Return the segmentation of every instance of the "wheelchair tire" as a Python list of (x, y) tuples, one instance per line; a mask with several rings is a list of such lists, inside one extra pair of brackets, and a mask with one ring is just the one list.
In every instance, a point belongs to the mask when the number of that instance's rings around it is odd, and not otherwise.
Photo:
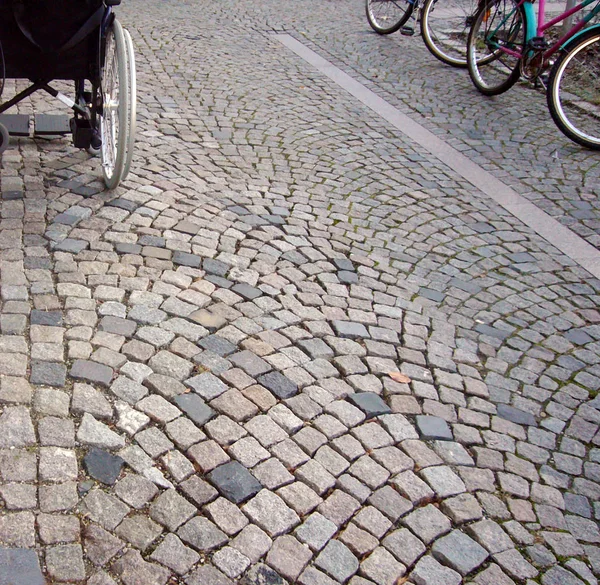
[(0, 124), (0, 155), (8, 148), (10, 139), (10, 136), (8, 131), (4, 125)]
[(126, 41), (121, 24), (115, 19), (107, 32), (106, 40), (105, 59), (101, 74), (102, 111), (100, 117), (100, 130), (102, 142), (102, 163), (103, 175), (106, 186), (111, 190), (117, 187), (123, 176), (127, 155), (131, 113), (129, 101), (130, 96)]
[(129, 120), (127, 150), (122, 180), (126, 178), (130, 170), (135, 142), (137, 111), (137, 96), (136, 73), (135, 55), (132, 40), (128, 30), (123, 29), (126, 46), (129, 83), (129, 110), (128, 114)]

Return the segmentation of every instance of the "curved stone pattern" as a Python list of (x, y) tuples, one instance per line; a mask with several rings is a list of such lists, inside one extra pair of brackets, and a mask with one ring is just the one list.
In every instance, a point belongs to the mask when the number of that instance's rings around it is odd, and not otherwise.
[[(117, 10), (135, 43), (138, 58), (139, 128), (132, 174), (115, 193), (103, 191), (98, 164), (62, 140), (18, 140), (2, 157), (0, 216), (0, 497), (0, 581), (21, 573), (41, 582), (40, 567), (48, 582), (99, 585), (256, 585), (260, 584), (443, 585), (596, 585), (600, 567), (600, 456), (599, 283), (582, 268), (403, 135), (283, 46), (272, 33), (288, 32), (596, 245), (598, 157), (560, 140), (538, 95), (519, 86), (507, 97), (486, 100), (475, 94), (464, 74), (439, 66), (416, 38), (379, 37), (369, 31), (361, 0), (171, 2), (128, 0)], [(53, 103), (38, 95), (20, 106), (20, 113), (53, 112)], [(22, 86), (8, 79), (5, 96)]]

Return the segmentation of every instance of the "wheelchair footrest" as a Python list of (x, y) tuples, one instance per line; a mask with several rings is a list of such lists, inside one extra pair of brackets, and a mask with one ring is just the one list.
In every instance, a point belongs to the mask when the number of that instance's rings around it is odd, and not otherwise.
[(71, 130), (69, 122), (70, 117), (66, 115), (58, 115), (36, 114), (34, 121), (34, 136), (50, 136), (67, 135), (71, 134)]
[(8, 131), (10, 135), (17, 136), (29, 136), (30, 132), (29, 128), (30, 122), (30, 116), (22, 114), (0, 114), (0, 122)]

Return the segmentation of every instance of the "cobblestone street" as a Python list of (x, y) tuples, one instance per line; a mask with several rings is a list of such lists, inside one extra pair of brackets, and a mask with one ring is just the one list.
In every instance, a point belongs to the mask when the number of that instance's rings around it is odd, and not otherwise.
[[(131, 175), (116, 191), (104, 191), (99, 160), (72, 147), (68, 139), (15, 138), (0, 160), (0, 585), (292, 585), (598, 585), (600, 560), (600, 155), (569, 142), (552, 123), (543, 94), (524, 83), (491, 100), (477, 94), (465, 72), (436, 62), (418, 37), (378, 36), (369, 29), (362, 0), (187, 0), (123, 0), (116, 13), (134, 40), (138, 72), (138, 135)], [(63, 112), (48, 97), (36, 96), (20, 105), (20, 113)]]

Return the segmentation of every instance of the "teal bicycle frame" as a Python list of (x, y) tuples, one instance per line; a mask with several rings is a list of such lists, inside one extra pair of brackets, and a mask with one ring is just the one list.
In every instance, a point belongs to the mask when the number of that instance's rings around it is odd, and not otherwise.
[(544, 64), (548, 58), (582, 33), (589, 28), (600, 28), (600, 23), (587, 28), (587, 24), (597, 15), (600, 14), (600, 0), (585, 0), (546, 23), (545, 18), (546, 0), (539, 0), (537, 19), (532, 0), (521, 0), (513, 11), (506, 16), (498, 28), (490, 33), (489, 44), (506, 53), (519, 58), (523, 57), (523, 53), (492, 41), (498, 31), (514, 14), (515, 10), (522, 5), (525, 12), (526, 24), (525, 39), (527, 55), (533, 54), (536, 50), (531, 46), (533, 40), (543, 38), (545, 31), (586, 7), (596, 2), (596, 6), (583, 18), (579, 21), (564, 35), (551, 46), (545, 49), (542, 54)]

